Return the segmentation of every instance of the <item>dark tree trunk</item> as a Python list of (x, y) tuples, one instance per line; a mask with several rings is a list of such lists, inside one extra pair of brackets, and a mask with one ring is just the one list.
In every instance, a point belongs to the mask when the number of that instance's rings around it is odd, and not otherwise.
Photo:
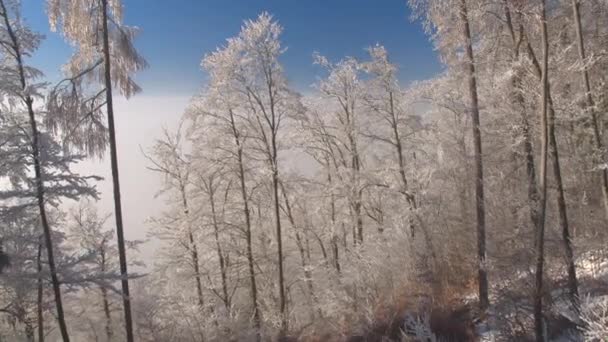
[[(200, 270), (198, 252), (198, 246), (194, 238), (193, 231), (189, 225), (187, 233), (191, 259), (195, 280), (196, 285), (197, 297), (199, 307), (202, 313), (204, 306), (204, 300), (202, 288), (202, 283), (200, 274)], [(189, 207), (186, 195), (185, 185), (180, 184), (180, 191), (182, 198), (182, 203), (185, 215), (188, 216), (189, 214)]]
[[(39, 133), (34, 109), (33, 108), (33, 98), (27, 94), (22, 98), (27, 108), (32, 138), (31, 145), (32, 158), (34, 163), (35, 182), (37, 202), (40, 214), (40, 218), (44, 237), (52, 284), (55, 298), (58, 322), (62, 338), (64, 342), (69, 342), (70, 338), (67, 329), (61, 296), (60, 283), (57, 273), (54, 257), (51, 228), (48, 221), (45, 203), (45, 188), (43, 178), (43, 169), (40, 158), (41, 152), (41, 148), (39, 140)], [(15, 58), (18, 71), (20, 84), (23, 90), (27, 89), (26, 73), (22, 58), (21, 43), (13, 30), (4, 0), (0, 0), (0, 6), (5, 25), (10, 39), (10, 48), (13, 50), (8, 52)]]
[(24, 333), (28, 342), (34, 342), (35, 340), (35, 335), (34, 328), (31, 323), (32, 322), (24, 321)]
[[(522, 128), (523, 147), (525, 158), (527, 182), (527, 193), (530, 209), (530, 216), (532, 225), (537, 229), (538, 221), (538, 205), (539, 197), (536, 176), (536, 172), (532, 142), (530, 134), (530, 124), (526, 113), (520, 74), (517, 71), (512, 79), (513, 95), (514, 103), (520, 112)], [(516, 35), (508, 2), (508, 0), (504, 0), (504, 5), (506, 21), (513, 45), (513, 57), (515, 61), (519, 61), (520, 55), (521, 34), (519, 40)], [(520, 23), (520, 33), (522, 33), (523, 28)]]
[(353, 134), (355, 125), (354, 120), (354, 113), (352, 113), (352, 117), (347, 120), (350, 127), (348, 137), (349, 135), (350, 146), (352, 155), (351, 166), (353, 171), (352, 190), (352, 210), (356, 220), (355, 225), (353, 228), (354, 241), (354, 245), (363, 243), (363, 225), (361, 209), (362, 209), (362, 193), (360, 189), (360, 172), (361, 166), (358, 151), (356, 138)]
[(336, 228), (336, 214), (335, 197), (333, 193), (333, 186), (330, 167), (328, 161), (327, 165), (328, 179), (328, 184), (331, 192), (330, 197), (330, 210), (332, 229), (332, 233), (331, 240), (332, 250), (334, 265), (338, 274), (341, 272), (340, 267), (339, 252), (338, 239), (338, 234), (335, 232)]
[[(585, 109), (589, 111), (593, 133), (595, 147), (598, 151), (602, 151), (603, 145), (599, 126), (600, 126), (597, 114), (594, 108), (594, 103), (591, 90), (588, 71), (586, 67), (586, 55), (580, 12), (580, 0), (571, 0), (573, 11), (573, 17), (576, 30), (576, 36), (580, 61), (583, 66), (581, 73), (585, 94)], [(604, 202), (604, 209), (605, 217), (608, 221), (608, 170), (604, 168), (601, 171), (601, 186)], [(578, 289), (573, 287), (577, 284), (570, 284), (571, 289), (570, 290), (578, 293)], [(570, 283), (574, 280), (570, 279)]]
[(392, 91), (389, 91), (389, 101), (390, 105), (389, 107), (391, 118), (391, 126), (393, 134), (394, 146), (396, 151), (400, 177), (402, 185), (402, 191), (408, 204), (408, 211), (410, 212), (409, 223), (412, 236), (414, 236), (415, 227), (414, 226), (414, 220), (413, 216), (417, 206), (415, 195), (409, 192), (409, 186), (405, 169), (405, 160), (403, 150), (403, 146), (400, 135), (399, 130), (397, 113), (395, 112), (394, 103), (394, 96)]
[(249, 200), (247, 194), (243, 154), (243, 148), (241, 144), (241, 139), (239, 131), (237, 129), (234, 114), (230, 109), (230, 123), (237, 150), (238, 173), (240, 184), (240, 190), (243, 203), (243, 212), (245, 220), (245, 229), (247, 252), (247, 259), (249, 274), (252, 305), (254, 326), (256, 330), (256, 340), (257, 342), (261, 341), (261, 319), (258, 301), (256, 278), (255, 277), (254, 259), (252, 245), (252, 230), (251, 215), (249, 205)]
[(544, 253), (544, 234), (546, 213), (547, 191), (547, 169), (548, 147), (549, 139), (548, 134), (551, 129), (548, 123), (548, 90), (549, 86), (548, 79), (548, 59), (549, 51), (546, 18), (545, 0), (541, 0), (541, 27), (543, 52), (541, 86), (542, 88), (542, 101), (540, 117), (541, 127), (541, 151), (540, 174), (540, 187), (539, 218), (536, 231), (535, 244), (536, 261), (535, 280), (534, 303), (534, 311), (535, 333), (537, 342), (544, 342), (545, 340), (543, 313), (543, 287)]
[(216, 246), (216, 250), (218, 257), (219, 262), (221, 279), (223, 300), (226, 310), (229, 311), (230, 307), (228, 290), (226, 268), (225, 260), (220, 241), (219, 232), (219, 223), (217, 219), (217, 215), (216, 211), (213, 184), (209, 184), (209, 199), (212, 212), (212, 221), (214, 229), (214, 234)]
[(125, 325), (127, 342), (134, 342), (132, 317), (128, 275), (126, 250), (125, 245), (121, 199), (117, 150), (114, 115), (112, 90), (111, 67), (111, 54), (109, 45), (108, 16), (108, 0), (101, 0), (102, 8), (103, 42), (103, 47), (105, 79), (106, 103), (108, 122), (109, 138), (114, 201), (117, 241), (119, 253), (119, 258)]
[[(314, 290), (314, 286), (312, 280), (312, 274), (309, 268), (309, 258), (310, 260), (309, 248), (305, 250), (303, 242), (294, 218), (290, 202), (284, 187), (282, 183), (280, 185), (283, 194), (287, 216), (290, 223), (295, 233), (296, 242), (299, 252), (301, 260), (301, 265), (303, 270), (306, 286), (307, 284), (308, 294), (310, 299), (310, 303), (313, 321), (314, 321), (314, 308), (316, 305), (316, 299)], [(322, 314), (320, 309), (318, 309), (319, 316), (323, 315)], [(307, 253), (308, 251), (308, 261), (307, 258)]]
[[(102, 304), (105, 317), (106, 321), (105, 326), (106, 337), (108, 342), (111, 342), (113, 337), (112, 323), (110, 307), (107, 289), (105, 286), (100, 286), (100, 290), (102, 299)], [(102, 274), (106, 272), (106, 259), (105, 250), (102, 250), (100, 254), (101, 254), (101, 270)]]
[(38, 245), (38, 250), (36, 259), (38, 276), (37, 283), (37, 312), (38, 334), (38, 342), (44, 342), (44, 328), (43, 305), (43, 294), (44, 285), (43, 287), (42, 268), (42, 254), (43, 244), (41, 240)]
[(266, 81), (268, 94), (269, 98), (270, 114), (269, 124), (271, 141), (271, 150), (269, 151), (272, 176), (274, 207), (276, 230), (277, 248), (279, 292), (279, 305), (281, 324), (279, 336), (283, 336), (288, 331), (287, 306), (284, 279), (284, 263), (281, 220), (280, 215), (279, 182), (278, 149), (277, 143), (278, 123), (279, 119), (275, 110), (275, 103), (273, 86), (274, 82), (271, 69), (266, 72)]
[[(572, 245), (570, 235), (569, 221), (567, 211), (564, 187), (561, 172), (561, 166), (559, 158), (559, 151), (555, 131), (555, 113), (551, 93), (550, 83), (547, 80), (547, 94), (548, 116), (549, 152), (552, 158), (552, 166), (556, 184), (557, 200), (557, 204), (559, 216), (559, 222), (562, 234), (567, 263), (569, 292), (571, 300), (575, 303), (577, 299), (574, 294), (578, 292), (578, 285)], [(531, 60), (534, 71), (537, 77), (542, 80), (542, 70), (535, 53), (529, 41), (526, 45), (527, 52)]]
[(460, 18), (463, 25), (463, 38), (465, 43), (469, 89), (469, 94), (471, 102), (471, 106), (470, 110), (471, 114), (474, 146), (475, 172), (476, 170), (475, 180), (477, 231), (478, 273), (479, 299), (479, 303), (481, 310), (485, 311), (489, 306), (486, 258), (486, 235), (485, 218), (484, 185), (482, 155), (482, 144), (481, 137), (479, 108), (475, 65), (469, 21), (466, 0), (460, 0)]

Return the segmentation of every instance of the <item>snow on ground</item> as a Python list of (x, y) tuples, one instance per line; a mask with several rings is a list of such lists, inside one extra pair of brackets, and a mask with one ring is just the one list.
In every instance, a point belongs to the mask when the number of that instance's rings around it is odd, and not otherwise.
[(608, 279), (608, 255), (603, 251), (590, 251), (585, 253), (578, 257), (576, 262), (577, 270), (577, 274), (579, 278), (586, 277), (591, 277), (597, 279)]
[[(576, 259), (577, 273), (579, 281), (579, 290), (581, 294), (580, 316), (567, 298), (566, 289), (560, 288), (551, 292), (553, 300), (552, 307), (546, 311), (554, 317), (562, 317), (571, 322), (583, 323), (588, 327), (583, 331), (570, 330), (557, 337), (552, 338), (550, 342), (567, 342), (604, 341), (608, 335), (608, 289), (602, 285), (602, 281), (608, 283), (608, 254), (603, 251), (591, 251), (582, 254)], [(480, 342), (488, 342), (503, 341), (497, 324), (501, 318), (516, 316), (515, 308), (527, 305), (523, 301), (518, 304), (508, 305), (504, 304), (500, 307), (493, 306), (490, 310), (486, 322), (482, 323), (477, 326)], [(502, 291), (516, 285), (519, 281), (523, 281), (530, 273), (519, 272), (510, 281), (495, 288), (495, 294), (499, 296)], [(476, 293), (462, 299), (467, 302), (476, 300)], [(500, 302), (496, 296), (492, 301), (495, 305)]]

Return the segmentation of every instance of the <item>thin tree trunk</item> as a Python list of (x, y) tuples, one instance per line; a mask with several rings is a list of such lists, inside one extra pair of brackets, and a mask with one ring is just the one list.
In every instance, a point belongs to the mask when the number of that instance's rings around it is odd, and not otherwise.
[(398, 126), (398, 121), (394, 106), (394, 96), (392, 91), (389, 91), (389, 97), (391, 120), (391, 127), (393, 132), (394, 146), (395, 147), (398, 159), (399, 172), (402, 184), (402, 191), (408, 203), (408, 207), (410, 214), (409, 221), (412, 237), (414, 234), (414, 224), (413, 213), (417, 208), (415, 196), (409, 192), (409, 186), (405, 169), (405, 161), (401, 139)]
[[(573, 254), (570, 236), (570, 232), (565, 195), (561, 171), (561, 166), (559, 158), (559, 153), (555, 131), (555, 113), (551, 94), (550, 83), (548, 83), (547, 90), (548, 114), (548, 121), (549, 127), (548, 131), (549, 137), (549, 149), (552, 159), (552, 164), (557, 191), (557, 202), (559, 217), (559, 222), (562, 234), (562, 240), (564, 244), (567, 262), (569, 289), (571, 295), (573, 292), (574, 286), (577, 282), (576, 271)], [(528, 55), (529, 55), (537, 77), (542, 80), (542, 72), (541, 67), (529, 41), (526, 45)], [(576, 301), (576, 296), (571, 296), (572, 302)]]
[[(314, 290), (314, 286), (312, 280), (312, 276), (306, 256), (306, 253), (302, 241), (302, 239), (298, 231), (294, 216), (292, 210), (290, 202), (288, 198), (284, 187), (282, 183), (280, 185), (283, 195), (287, 214), (289, 221), (293, 228), (295, 233), (296, 241), (300, 255), (301, 259), (301, 264), (303, 271), (307, 287), (310, 300), (310, 304), (312, 311), (312, 318), (314, 322), (315, 317), (314, 312), (314, 308), (316, 303), (316, 299)], [(318, 311), (320, 317), (321, 315), (320, 308)], [(308, 255), (309, 260), (311, 255)], [(309, 253), (309, 248), (307, 248), (307, 249)]]
[(288, 324), (286, 308), (286, 302), (284, 278), (284, 267), (282, 237), (282, 229), (280, 215), (279, 184), (278, 153), (277, 140), (278, 118), (275, 112), (275, 102), (274, 98), (272, 70), (270, 69), (267, 74), (267, 89), (270, 102), (270, 112), (271, 116), (270, 120), (271, 138), (271, 156), (272, 178), (274, 201), (274, 209), (276, 228), (278, 263), (279, 297), (281, 324), (279, 336), (283, 336), (286, 332), (288, 328)]
[(352, 118), (348, 122), (350, 126), (348, 137), (349, 136), (352, 158), (351, 164), (353, 171), (353, 188), (352, 192), (353, 200), (352, 206), (356, 222), (355, 228), (353, 232), (355, 237), (354, 242), (355, 246), (357, 243), (362, 244), (363, 242), (363, 224), (361, 211), (362, 205), (362, 194), (360, 188), (360, 167), (361, 169), (356, 139), (353, 135), (355, 125), (354, 120), (354, 112)]
[(355, 223), (353, 222), (352, 230), (353, 236), (353, 245), (362, 244), (363, 242), (363, 223), (361, 211), (362, 207), (362, 192), (360, 188), (360, 177), (361, 163), (358, 151), (356, 132), (355, 134), (356, 127), (355, 116), (355, 105), (354, 101), (350, 100), (351, 95), (346, 94), (344, 100), (339, 98), (339, 100), (345, 115), (345, 119), (344, 124), (347, 130), (346, 134), (348, 138), (350, 154), (351, 155), (350, 166), (352, 170), (351, 177), (351, 187), (349, 202), (351, 218), (354, 216)]
[(38, 245), (37, 259), (36, 257), (38, 278), (37, 281), (37, 311), (38, 333), (38, 342), (44, 342), (44, 328), (43, 305), (43, 289), (42, 266), (42, 247), (43, 249), (42, 236)]
[[(580, 4), (579, 0), (571, 0), (573, 11), (573, 17), (575, 24), (577, 41), (579, 56), (582, 68), (581, 73), (585, 94), (585, 109), (589, 110), (593, 132), (593, 136), (596, 149), (599, 151), (603, 151), (603, 145), (599, 126), (600, 126), (596, 111), (595, 112), (594, 103), (591, 91), (589, 75), (586, 65), (586, 55), (580, 12)], [(608, 221), (608, 169), (603, 168), (601, 172), (602, 185), (601, 183), (604, 205), (605, 216)], [(571, 288), (574, 285), (570, 283)], [(570, 289), (573, 291), (574, 287)]]
[(331, 174), (331, 170), (329, 168), (329, 162), (327, 163), (328, 177), (328, 184), (331, 192), (330, 197), (330, 211), (332, 228), (332, 232), (331, 241), (333, 257), (334, 265), (338, 274), (341, 272), (340, 265), (339, 257), (338, 234), (335, 232), (336, 228), (336, 214), (335, 197), (333, 191), (333, 186)]
[[(200, 275), (200, 270), (198, 252), (197, 244), (196, 244), (192, 230), (189, 228), (187, 235), (188, 235), (188, 239), (191, 250), (190, 251), (191, 260), (195, 277), (198, 305), (200, 310), (204, 315), (204, 299), (203, 292), (202, 283)], [(203, 331), (200, 331), (201, 342), (205, 340), (204, 333)], [(213, 307), (210, 307), (211, 313), (213, 313)], [(217, 326), (217, 320), (214, 319), (214, 322)]]
[(209, 186), (209, 199), (212, 212), (212, 221), (214, 229), (214, 234), (216, 245), (216, 250), (218, 257), (220, 269), (221, 278), (222, 286), (222, 292), (224, 304), (226, 309), (230, 311), (229, 296), (228, 291), (226, 270), (225, 263), (224, 255), (221, 247), (219, 235), (219, 224), (217, 218), (215, 204), (214, 193), (214, 189), (211, 183)]
[[(405, 167), (405, 159), (400, 135), (398, 127), (398, 120), (394, 105), (394, 95), (392, 91), (389, 91), (389, 107), (391, 118), (391, 127), (393, 132), (394, 146), (396, 151), (400, 177), (402, 184), (402, 191), (408, 204), (408, 208), (410, 215), (408, 219), (410, 227), (411, 235), (413, 238), (415, 235), (415, 229), (414, 218), (421, 222), (421, 219), (416, 212), (418, 204), (417, 204), (415, 195), (409, 192), (409, 184), (406, 176)], [(430, 233), (424, 223), (420, 222), (419, 226), (423, 232), (423, 238), (428, 249), (428, 254), (431, 258), (432, 266), (433, 269), (431, 273), (433, 280), (435, 279), (435, 272), (437, 272), (437, 260), (435, 250), (431, 238)], [(422, 256), (426, 259), (428, 255)], [(425, 261), (428, 267), (428, 261)]]
[(243, 150), (240, 139), (240, 135), (237, 129), (233, 111), (229, 109), (230, 119), (230, 123), (237, 151), (238, 174), (240, 182), (240, 187), (243, 204), (243, 211), (245, 220), (246, 228), (245, 232), (246, 236), (247, 256), (250, 284), (251, 298), (252, 302), (254, 326), (256, 330), (256, 340), (257, 342), (261, 341), (261, 320), (259, 306), (257, 297), (257, 289), (254, 265), (254, 258), (252, 250), (252, 228), (248, 197), (246, 188), (245, 173), (243, 162)]
[(479, 110), (475, 65), (469, 21), (467, 9), (466, 0), (460, 0), (460, 17), (464, 27), (463, 30), (468, 68), (469, 93), (471, 102), (471, 114), (473, 134), (474, 146), (475, 168), (476, 172), (475, 183), (477, 223), (478, 274), (479, 296), (479, 303), (481, 310), (485, 311), (489, 306), (486, 258), (486, 238), (485, 215), (482, 151)]
[(24, 333), (28, 342), (33, 342), (35, 341), (35, 337), (34, 328), (31, 323), (31, 322), (24, 321)]
[(111, 313), (110, 310), (108, 297), (107, 290), (104, 286), (100, 287), (100, 289), (102, 298), (102, 302), (105, 318), (106, 320), (105, 325), (105, 329), (107, 341), (112, 341), (113, 332), (112, 329)]
[(536, 232), (535, 243), (536, 260), (535, 281), (534, 304), (534, 311), (535, 333), (537, 342), (545, 342), (543, 315), (543, 280), (544, 258), (544, 233), (546, 214), (547, 190), (547, 169), (548, 147), (549, 140), (548, 133), (550, 129), (548, 122), (548, 90), (549, 86), (548, 77), (548, 60), (549, 50), (546, 17), (545, 0), (541, 0), (541, 27), (543, 52), (541, 84), (542, 88), (542, 103), (540, 116), (541, 128), (541, 151), (540, 174), (540, 187), (539, 218)]
[[(40, 213), (41, 224), (43, 229), (45, 244), (56, 305), (57, 314), (57, 318), (62, 338), (64, 342), (69, 342), (69, 337), (66, 324), (61, 295), (60, 284), (58, 277), (54, 258), (51, 227), (48, 221), (45, 203), (45, 192), (40, 155), (39, 133), (33, 106), (33, 99), (28, 93), (22, 98), (27, 108), (32, 137), (31, 146), (34, 165), (37, 203)], [(23, 90), (27, 89), (26, 74), (22, 59), (21, 45), (12, 27), (4, 0), (0, 0), (0, 5), (2, 14), (11, 43), (18, 70), (20, 84)]]
[[(590, 115), (593, 129), (595, 146), (598, 151), (602, 151), (603, 147), (597, 114), (594, 107), (594, 102), (592, 96), (588, 71), (586, 67), (586, 55), (580, 13), (580, 2), (577, 0), (572, 0), (573, 14), (575, 22), (578, 47), (580, 61), (582, 65), (582, 74), (583, 82), (586, 98), (586, 108), (590, 111)], [(562, 235), (568, 266), (568, 281), (570, 294), (573, 304), (576, 304), (578, 296), (578, 284), (574, 260), (572, 243), (568, 229), (562, 229)], [(608, 170), (602, 169), (601, 173), (602, 185), (601, 183), (604, 202), (605, 217), (608, 219)]]
[[(187, 233), (190, 252), (191, 261), (195, 278), (197, 299), (200, 312), (204, 315), (204, 299), (202, 283), (200, 273), (198, 250), (198, 246), (195, 240), (190, 224), (188, 222), (188, 229)], [(186, 188), (181, 179), (179, 179), (180, 185), (180, 191), (182, 198), (182, 205), (184, 210), (184, 214), (187, 218), (189, 214), (189, 207), (186, 195)], [(204, 332), (200, 329), (199, 332), (201, 341), (205, 340)], [(214, 311), (212, 307), (210, 308), (212, 315)], [(218, 325), (217, 320), (214, 319), (216, 326)]]
[[(200, 275), (200, 270), (198, 252), (198, 247), (194, 238), (194, 235), (190, 226), (188, 226), (188, 230), (187, 234), (190, 248), (190, 255), (194, 273), (195, 277), (198, 304), (200, 309), (203, 310), (204, 306), (204, 300), (202, 288), (202, 283)], [(180, 191), (182, 198), (182, 204), (184, 209), (184, 213), (187, 217), (189, 214), (189, 207), (186, 195), (185, 185), (181, 184), (180, 187)]]
[(115, 213), (114, 213), (116, 224), (117, 242), (119, 253), (119, 258), (125, 325), (127, 342), (134, 342), (132, 317), (127, 266), (127, 260), (125, 244), (122, 211), (119, 177), (118, 161), (115, 128), (112, 90), (111, 67), (108, 24), (108, 0), (101, 0), (102, 5), (103, 45), (105, 79), (106, 103), (110, 144), (112, 177)]
[[(534, 161), (534, 155), (531, 136), (530, 135), (530, 126), (528, 118), (525, 112), (525, 105), (522, 91), (521, 78), (517, 71), (512, 79), (512, 84), (514, 95), (514, 102), (519, 107), (521, 119), (522, 127), (523, 146), (525, 157), (527, 182), (528, 182), (527, 193), (530, 209), (530, 216), (531, 222), (535, 229), (538, 229), (538, 218), (539, 196), (536, 178), (536, 169)], [(520, 23), (520, 34), (519, 41), (516, 36), (508, 3), (508, 0), (504, 0), (505, 15), (508, 29), (512, 40), (514, 60), (519, 60), (520, 56), (521, 33), (523, 32), (523, 28)]]
[(273, 148), (273, 175), (272, 175), (275, 215), (277, 242), (278, 263), (279, 269), (279, 296), (280, 304), (281, 326), (281, 334), (284, 334), (288, 328), (287, 326), (286, 307), (286, 302), (284, 281), (283, 258), (282, 235), (282, 230), (280, 216), (280, 207), (278, 195), (279, 187), (276, 145), (276, 140), (274, 136), (272, 140)]
[[(100, 286), (102, 301), (103, 309), (106, 320), (105, 327), (106, 336), (108, 342), (111, 342), (113, 337), (112, 324), (111, 314), (110, 307), (107, 290), (106, 286)], [(106, 262), (105, 251), (101, 250), (101, 272), (105, 274), (106, 268)]]

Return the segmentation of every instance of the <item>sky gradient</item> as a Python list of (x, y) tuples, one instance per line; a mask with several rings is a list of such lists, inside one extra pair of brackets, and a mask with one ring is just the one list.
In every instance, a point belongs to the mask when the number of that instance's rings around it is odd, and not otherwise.
[[(125, 23), (143, 29), (135, 44), (139, 51), (148, 60), (150, 67), (135, 77), (144, 92), (127, 101), (119, 97), (115, 103), (117, 142), (126, 239), (147, 239), (151, 226), (149, 220), (152, 215), (157, 215), (165, 208), (163, 199), (155, 197), (161, 185), (161, 177), (146, 169), (149, 163), (140, 151), (148, 149), (161, 134), (163, 127), (175, 127), (188, 103), (190, 97), (204, 85), (205, 75), (200, 67), (201, 58), (225, 43), (226, 39), (239, 33), (243, 20), (253, 19), (263, 11), (271, 12), (284, 28), (283, 43), (287, 50), (281, 60), (291, 85), (304, 94), (312, 91), (311, 86), (322, 73), (319, 67), (312, 64), (312, 53), (317, 51), (334, 61), (346, 56), (365, 57), (365, 48), (378, 43), (385, 45), (389, 52), (391, 60), (400, 66), (400, 79), (406, 84), (414, 80), (428, 79), (440, 71), (440, 65), (432, 46), (422, 31), (420, 24), (411, 22), (405, 0), (145, 0), (122, 0), (125, 7)], [(72, 52), (59, 34), (50, 32), (45, 10), (45, 0), (23, 0), (23, 16), (32, 28), (47, 36), (39, 50), (28, 62), (43, 71), (51, 83), (62, 78), (60, 70)], [(106, 178), (97, 185), (102, 197), (98, 205), (102, 213), (113, 213), (113, 203), (110, 166), (109, 160), (88, 160), (77, 165), (77, 171), (87, 175), (94, 174)], [(142, 247), (142, 258), (149, 262), (156, 252), (157, 241), (151, 240)]]
[[(423, 32), (420, 23), (410, 22), (406, 0), (173, 0), (169, 1), (153, 0), (124, 0), (126, 24), (139, 27), (142, 31), (136, 42), (139, 51), (149, 62), (150, 68), (136, 76), (146, 95), (190, 95), (196, 92), (204, 82), (204, 74), (199, 67), (202, 57), (224, 43), (226, 39), (239, 33), (243, 20), (254, 18), (264, 10), (272, 14), (284, 28), (282, 40), (287, 50), (282, 59), (290, 84), (302, 92), (309, 91), (320, 70), (312, 64), (312, 52), (317, 51), (333, 60), (346, 56), (364, 57), (366, 47), (379, 43), (385, 45), (389, 52), (392, 60), (400, 66), (400, 78), (405, 82), (430, 78), (441, 69), (432, 45)], [(70, 55), (71, 51), (58, 34), (49, 32), (45, 11), (45, 0), (25, 0), (23, 14), (32, 27), (48, 37), (31, 63), (42, 69), (51, 78), (58, 78), (60, 67)]]

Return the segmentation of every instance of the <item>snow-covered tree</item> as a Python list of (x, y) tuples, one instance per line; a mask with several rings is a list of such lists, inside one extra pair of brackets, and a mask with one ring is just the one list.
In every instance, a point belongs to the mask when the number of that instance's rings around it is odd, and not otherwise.
[[(115, 209), (114, 213), (122, 279), (123, 303), (127, 336), (129, 342), (134, 340), (128, 281), (127, 260), (124, 233), (118, 166), (117, 148), (114, 117), (113, 88), (115, 87), (127, 98), (140, 91), (140, 87), (132, 80), (132, 74), (146, 67), (147, 63), (137, 52), (132, 42), (137, 30), (122, 24), (123, 7), (121, 0), (47, 0), (49, 20), (53, 30), (60, 29), (66, 39), (76, 47), (76, 52), (66, 67), (71, 78), (84, 73), (90, 83), (101, 85), (101, 89), (89, 98), (90, 106), (78, 106), (86, 110), (81, 115), (80, 120), (97, 119), (99, 108), (105, 104), (107, 119), (108, 140), (109, 144)], [(81, 138), (70, 141), (86, 148), (89, 153), (99, 153), (99, 149), (105, 150), (105, 138), (90, 139)], [(94, 123), (89, 130), (78, 130), (79, 133), (89, 134), (101, 129), (99, 123)], [(75, 131), (69, 127), (73, 124), (73, 120), (54, 120), (54, 122), (68, 124), (63, 131)], [(97, 104), (96, 98), (102, 94), (106, 94), (103, 103)], [(71, 110), (70, 101), (63, 101)]]
[(39, 81), (43, 74), (38, 70), (26, 64), (26, 59), (35, 52), (41, 40), (41, 36), (31, 31), (24, 23), (19, 13), (21, 4), (15, 1), (1, 1), (0, 6), (2, 44), (3, 72), (2, 92), (5, 109), (2, 114), (2, 129), (7, 138), (2, 147), (8, 162), (0, 175), (7, 180), (10, 185), (2, 190), (2, 211), (3, 221), (10, 222), (25, 214), (33, 208), (37, 208), (38, 219), (42, 228), (50, 275), (52, 282), (59, 328), (64, 341), (69, 341), (68, 331), (65, 319), (56, 257), (58, 253), (54, 250), (51, 211), (57, 208), (63, 199), (77, 199), (84, 196), (96, 196), (96, 191), (88, 183), (87, 177), (79, 176), (71, 171), (70, 167), (84, 157), (65, 151), (58, 142), (56, 136), (43, 124), (45, 116), (50, 115), (45, 109), (43, 91), (46, 84)]

